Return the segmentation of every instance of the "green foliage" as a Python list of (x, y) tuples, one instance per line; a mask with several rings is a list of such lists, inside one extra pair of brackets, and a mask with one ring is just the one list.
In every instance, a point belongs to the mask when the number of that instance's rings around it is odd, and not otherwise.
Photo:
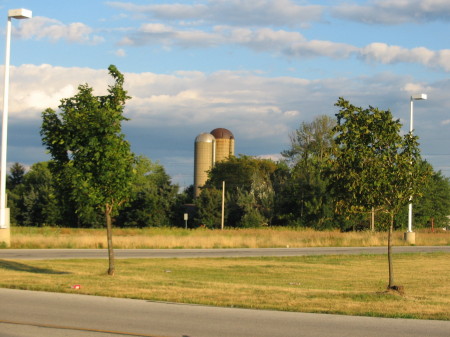
[(401, 125), (399, 120), (394, 120), (390, 110), (385, 111), (372, 107), (364, 109), (352, 105), (341, 97), (336, 104), (341, 110), (337, 113), (336, 140), (337, 148), (334, 156), (330, 158), (330, 169), (327, 173), (337, 200), (336, 204), (338, 213), (351, 213), (368, 211), (372, 209), (387, 213), (390, 221), (388, 240), (389, 289), (395, 289), (392, 258), (392, 236), (395, 215), (408, 204), (409, 200), (420, 195), (421, 188), (429, 175), (429, 170), (422, 163), (417, 138), (410, 133), (402, 137), (400, 133)]
[(416, 135), (408, 134), (402, 137), (400, 133), (401, 125), (399, 120), (394, 120), (390, 110), (383, 111), (373, 107), (366, 109), (354, 106), (341, 97), (335, 105), (341, 108), (337, 115), (336, 138), (337, 149), (334, 157), (330, 158), (330, 170), (328, 174), (332, 182), (332, 187), (337, 198), (337, 212), (352, 212), (367, 211), (374, 208), (394, 215), (409, 202), (410, 197), (416, 197), (420, 195), (421, 187), (426, 180), (430, 172), (421, 165), (420, 153)]
[(43, 120), (41, 128), (42, 141), (52, 156), (52, 163), (51, 168), (61, 188), (69, 192), (66, 202), (72, 202), (76, 211), (82, 219), (92, 215), (92, 208), (97, 208), (103, 213), (107, 230), (109, 261), (108, 274), (114, 275), (114, 256), (112, 248), (112, 217), (118, 213), (118, 209), (130, 196), (131, 190), (132, 166), (134, 158), (129, 145), (121, 131), (122, 122), (127, 119), (123, 116), (125, 102), (129, 98), (123, 88), (124, 77), (112, 64), (108, 69), (115, 82), (108, 90), (108, 95), (102, 96), (93, 96), (93, 89), (86, 84), (78, 86), (78, 93), (70, 98), (62, 99), (59, 108), (62, 112), (58, 115), (54, 110), (48, 109), (42, 113)]
[(260, 201), (257, 200), (256, 193), (242, 191), (238, 189), (236, 195), (236, 203), (242, 215), (237, 223), (237, 227), (248, 228), (258, 227), (262, 225), (267, 225), (268, 218), (263, 215), (263, 211), (271, 211), (271, 208), (268, 208), (263, 204), (264, 200)]
[(26, 171), (24, 166), (17, 162), (12, 165), (10, 169), (10, 173), (7, 177), (6, 185), (7, 189), (12, 190), (13, 190), (18, 186), (23, 183), (24, 178), (25, 174)]
[(204, 225), (209, 228), (220, 228), (221, 224), (222, 204), (222, 191), (213, 187), (204, 188), (196, 200), (197, 210), (196, 220), (199, 225)]
[(172, 219), (172, 211), (177, 201), (177, 197), (178, 185), (171, 185), (171, 180), (165, 171), (162, 165), (153, 162), (147, 158), (140, 156), (136, 158), (133, 171), (134, 173), (133, 177), (132, 194), (128, 204), (120, 213), (116, 220), (117, 226), (146, 227), (155, 227), (170, 226)]
[[(194, 204), (194, 185), (190, 185), (182, 191), (176, 195), (176, 198), (171, 209), (171, 226), (181, 227), (185, 228), (186, 224), (188, 228), (196, 228), (201, 222), (197, 222), (197, 217), (196, 208)], [(188, 220), (187, 223), (184, 219), (184, 215), (186, 212), (188, 215)]]
[(422, 195), (416, 200), (413, 201), (414, 207), (415, 226), (423, 226), (429, 224), (433, 218), (435, 227), (443, 227), (448, 226), (449, 222), (448, 214), (450, 216), (450, 178), (444, 177), (440, 171), (433, 173), (424, 188)]
[(264, 184), (269, 184), (270, 180), (270, 176), (277, 168), (276, 163), (270, 160), (264, 159), (259, 159), (254, 157), (243, 155), (238, 156), (233, 156), (224, 161), (218, 162), (210, 171), (206, 185), (207, 188), (212, 186), (218, 189), (222, 189), (222, 182), (225, 181), (227, 186), (227, 191), (235, 191), (238, 189), (243, 189), (250, 192), (255, 186), (255, 179), (257, 179)]
[(335, 146), (334, 139), (334, 133), (333, 129), (336, 124), (335, 120), (328, 116), (324, 115), (320, 115), (314, 119), (311, 123), (302, 122), (299, 128), (290, 135), (291, 148), (281, 152), (282, 156), (293, 166), (297, 165), (308, 166), (313, 163), (318, 162), (323, 162), (329, 158)]
[(61, 217), (57, 201), (52, 175), (49, 169), (47, 162), (35, 163), (26, 174), (24, 167), (17, 163), (14, 165), (8, 180), (10, 181), (9, 200), (9, 206), (11, 209), (11, 221), (17, 225), (26, 226), (41, 226), (52, 225), (54, 226), (61, 225)]
[(129, 98), (123, 88), (123, 76), (114, 66), (110, 66), (109, 71), (116, 83), (108, 89), (109, 96), (93, 96), (93, 89), (86, 84), (78, 86), (78, 93), (73, 97), (61, 100), (60, 115), (51, 109), (44, 110), (41, 131), (42, 141), (52, 156), (51, 169), (59, 183), (70, 192), (70, 199), (75, 202), (77, 211), (81, 217), (88, 216), (93, 207), (97, 207), (116, 215), (117, 208), (129, 197), (133, 158), (129, 145), (121, 131), (121, 122), (127, 119), (123, 115), (125, 101)]
[[(413, 227), (416, 228), (431, 227), (431, 222), (434, 221), (435, 228), (441, 228), (449, 225), (448, 215), (450, 214), (450, 179), (442, 175), (441, 171), (433, 172), (424, 185), (422, 191), (421, 196), (413, 200), (413, 218), (414, 222)], [(400, 223), (406, 224), (408, 215), (407, 209), (406, 207), (402, 209), (397, 217), (397, 222)], [(426, 162), (422, 162), (424, 166), (431, 170), (433, 169), (430, 164)]]
[[(215, 210), (213, 205), (217, 205), (216, 194), (222, 190), (222, 182), (225, 181), (226, 187), (226, 225), (233, 227), (254, 227), (271, 223), (273, 215), (274, 195), (274, 191), (272, 181), (273, 174), (277, 169), (277, 164), (270, 160), (241, 155), (238, 157), (230, 157), (228, 160), (217, 163), (211, 170), (209, 174), (209, 178), (202, 191), (202, 197), (198, 198), (196, 202), (201, 220), (209, 212), (201, 208), (207, 206)], [(209, 189), (216, 190), (212, 192), (203, 193)], [(202, 198), (212, 198), (212, 200), (202, 200)]]
[(332, 208), (332, 199), (328, 189), (328, 181), (322, 174), (332, 153), (335, 146), (333, 138), (334, 134), (333, 128), (336, 122), (327, 116), (319, 116), (310, 123), (303, 122), (297, 130), (290, 136), (291, 148), (281, 153), (289, 165), (288, 172), (285, 168), (284, 180), (277, 185), (277, 223), (283, 225), (313, 227), (311, 228), (322, 229), (332, 226), (333, 215)]

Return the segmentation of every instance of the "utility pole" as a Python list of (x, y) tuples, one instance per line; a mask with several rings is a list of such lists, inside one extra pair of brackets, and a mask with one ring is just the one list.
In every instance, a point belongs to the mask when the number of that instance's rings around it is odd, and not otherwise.
[(371, 216), (371, 231), (374, 232), (375, 230), (375, 214), (374, 207), (372, 207)]
[(225, 181), (223, 181), (222, 188), (222, 205), (221, 222), (221, 230), (225, 229), (224, 228), (224, 219), (225, 201)]

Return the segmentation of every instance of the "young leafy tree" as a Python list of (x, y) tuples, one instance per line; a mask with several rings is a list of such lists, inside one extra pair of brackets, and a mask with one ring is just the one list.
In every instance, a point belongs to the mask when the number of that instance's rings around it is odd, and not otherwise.
[(365, 109), (354, 106), (341, 97), (336, 104), (341, 109), (337, 114), (336, 139), (337, 148), (335, 155), (330, 162), (331, 166), (328, 174), (338, 200), (337, 207), (339, 211), (359, 211), (373, 209), (388, 213), (390, 219), (388, 239), (389, 289), (395, 289), (392, 256), (392, 235), (394, 218), (401, 208), (407, 205), (411, 197), (418, 196), (421, 186), (427, 179), (429, 172), (421, 164), (421, 160), (417, 138), (410, 133), (402, 137), (400, 133), (401, 125), (399, 120), (394, 120), (390, 110), (385, 111), (372, 107)]
[(42, 141), (52, 156), (51, 169), (61, 185), (69, 184), (71, 193), (70, 197), (75, 201), (76, 209), (79, 213), (94, 206), (102, 211), (107, 230), (109, 265), (108, 274), (113, 275), (115, 271), (114, 262), (114, 254), (112, 242), (112, 217), (117, 213), (118, 209), (129, 197), (132, 173), (133, 155), (121, 129), (122, 122), (127, 119), (122, 115), (126, 100), (130, 98), (123, 88), (124, 77), (112, 64), (108, 69), (115, 82), (108, 90), (108, 94), (104, 96), (93, 96), (93, 89), (86, 84), (78, 86), (78, 92), (74, 97), (63, 99), (59, 107), (61, 111), (58, 115), (53, 109), (48, 109), (42, 113), (43, 120), (41, 128)]

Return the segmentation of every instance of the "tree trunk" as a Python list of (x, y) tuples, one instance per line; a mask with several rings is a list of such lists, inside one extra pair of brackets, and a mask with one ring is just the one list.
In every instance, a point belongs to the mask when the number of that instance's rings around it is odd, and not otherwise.
[(113, 276), (115, 272), (114, 257), (114, 253), (112, 239), (112, 221), (111, 217), (112, 209), (109, 205), (105, 205), (105, 217), (107, 232), (108, 253), (109, 261), (108, 275), (109, 275)]
[(388, 254), (389, 274), (389, 283), (388, 288), (393, 290), (394, 286), (394, 275), (393, 270), (392, 251), (392, 236), (394, 219), (394, 215), (390, 213), (390, 223), (388, 235)]

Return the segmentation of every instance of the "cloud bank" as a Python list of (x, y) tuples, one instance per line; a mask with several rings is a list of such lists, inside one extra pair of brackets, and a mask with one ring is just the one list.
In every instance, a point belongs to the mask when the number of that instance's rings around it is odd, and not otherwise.
[(413, 0), (403, 1), (381, 0), (367, 1), (364, 5), (349, 3), (344, 3), (334, 7), (331, 11), (334, 16), (342, 19), (354, 21), (366, 24), (380, 24), (397, 25), (407, 23), (417, 23), (439, 21), (450, 22), (450, 2), (443, 0)]
[(103, 42), (104, 38), (98, 35), (93, 35), (93, 29), (85, 24), (80, 22), (65, 24), (55, 19), (37, 16), (30, 20), (22, 20), (18, 28), (14, 28), (13, 32), (16, 37), (26, 39), (37, 39), (35, 40), (47, 39), (52, 42), (56, 42), (63, 40), (71, 43), (92, 44), (98, 44)]
[(267, 53), (287, 58), (299, 60), (322, 57), (333, 59), (347, 59), (356, 58), (370, 64), (395, 64), (399, 63), (416, 64), (439, 70), (450, 71), (450, 49), (432, 50), (423, 46), (409, 48), (377, 41), (363, 46), (342, 42), (317, 39), (309, 39), (299, 31), (313, 22), (323, 21), (326, 13), (338, 18), (362, 23), (385, 24), (440, 20), (450, 20), (450, 3), (438, 0), (414, 1), (372, 1), (362, 5), (349, 4), (345, 3), (329, 8), (314, 5), (300, 6), (289, 0), (275, 1), (264, 0), (254, 1), (242, 0), (224, 1), (209, 1), (192, 4), (173, 4), (141, 5), (119, 2), (108, 2), (110, 6), (133, 13), (139, 13), (144, 16), (140, 20), (150, 22), (143, 23), (135, 29), (127, 31), (118, 44), (122, 46), (141, 47), (147, 45), (158, 45), (168, 48), (215, 48), (223, 46), (230, 46), (246, 48), (259, 53)]

